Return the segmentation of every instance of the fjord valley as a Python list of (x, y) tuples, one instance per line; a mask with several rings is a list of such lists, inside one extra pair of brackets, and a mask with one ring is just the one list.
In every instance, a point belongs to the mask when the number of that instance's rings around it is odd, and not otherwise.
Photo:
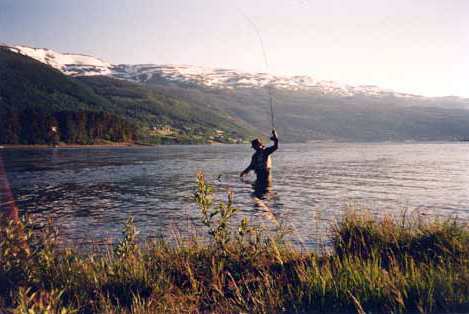
[[(228, 117), (222, 112), (205, 108), (196, 103), (187, 102), (135, 83), (103, 76), (70, 77), (50, 66), (29, 57), (12, 52), (2, 46), (0, 64), (2, 75), (1, 85), (2, 101), (1, 111), (2, 117), (1, 144), (98, 144), (116, 142), (155, 144), (164, 143), (206, 143), (211, 141), (236, 142), (248, 135), (251, 128), (241, 121)], [(58, 131), (52, 133), (52, 126)]]
[(301, 76), (285, 77), (259, 73), (247, 73), (233, 70), (171, 65), (113, 65), (95, 57), (59, 53), (46, 49), (17, 46), (1, 46), (1, 57), (2, 129), (1, 144), (85, 144), (119, 142), (151, 144), (168, 143), (242, 143), (252, 137), (264, 134), (270, 127), (269, 95), (273, 98), (277, 127), (285, 142), (302, 142), (324, 140), (355, 142), (400, 141), (445, 141), (464, 140), (468, 138), (469, 99), (457, 97), (426, 97), (387, 90), (374, 86), (352, 86)]
[(354, 1), (285, 0), (228, 1), (100, 0), (74, 1), (2, 0), (0, 6), (1, 33), (0, 48), (0, 314), (106, 314), (205, 313), (209, 314), (348, 313), (469, 313), (469, 62), (469, 1), (358, 0)]

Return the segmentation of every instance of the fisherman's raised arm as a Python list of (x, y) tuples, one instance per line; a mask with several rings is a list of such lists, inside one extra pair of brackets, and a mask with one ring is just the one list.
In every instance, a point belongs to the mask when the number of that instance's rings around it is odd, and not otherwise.
[(278, 145), (279, 139), (278, 141), (277, 133), (275, 129), (273, 129), (272, 132), (272, 137), (270, 138), (274, 143), (275, 144), (265, 149), (266, 154), (269, 155), (271, 154), (278, 149)]

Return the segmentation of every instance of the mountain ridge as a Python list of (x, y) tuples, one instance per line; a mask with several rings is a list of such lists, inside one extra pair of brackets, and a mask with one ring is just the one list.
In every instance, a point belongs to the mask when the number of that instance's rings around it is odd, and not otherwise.
[[(349, 141), (356, 142), (393, 141), (449, 141), (469, 139), (469, 100), (458, 97), (428, 97), (405, 94), (400, 94), (369, 85), (354, 90), (328, 81), (318, 81), (313, 78), (298, 76), (287, 82), (278, 77), (263, 73), (249, 75), (230, 70), (188, 66), (112, 65), (102, 60), (82, 55), (57, 55), (54, 63), (53, 52), (45, 49), (33, 50), (23, 50), (44, 57), (49, 52), (48, 67), (66, 77), (83, 83), (94, 92), (94, 97), (105, 98), (104, 106), (143, 124), (147, 128), (164, 127), (165, 122), (171, 124), (184, 136), (190, 131), (196, 136), (217, 138), (217, 132), (224, 131), (228, 138), (236, 142), (242, 137), (244, 142), (254, 135), (269, 134), (272, 126), (270, 99), (273, 99), (275, 125), (284, 142), (304, 142), (318, 140)], [(295, 88), (298, 81), (303, 88)], [(34, 87), (25, 94), (35, 92)], [(44, 88), (54, 90), (53, 85)], [(16, 93), (20, 99), (23, 93)]]
[(254, 73), (231, 69), (184, 65), (130, 64), (112, 64), (102, 59), (83, 54), (59, 53), (47, 48), (33, 48), (19, 45), (13, 46), (3, 45), (18, 53), (23, 54), (56, 68), (66, 75), (79, 76), (104, 75), (135, 82), (144, 83), (161, 79), (178, 83), (193, 84), (206, 87), (233, 89), (234, 88), (264, 88), (269, 86), (273, 88), (294, 91), (301, 91), (328, 96), (345, 97), (355, 96), (388, 97), (422, 99), (446, 99), (451, 98), (455, 101), (468, 101), (467, 99), (457, 96), (430, 97), (419, 95), (399, 92), (389, 89), (381, 88), (375, 85), (359, 85), (343, 84), (328, 80), (319, 80), (312, 77), (303, 75), (287, 76), (282, 76), (265, 73)]

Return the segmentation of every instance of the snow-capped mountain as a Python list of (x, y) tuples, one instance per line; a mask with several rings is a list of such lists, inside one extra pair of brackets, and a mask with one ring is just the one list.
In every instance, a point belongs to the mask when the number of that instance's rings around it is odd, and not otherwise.
[(44, 48), (33, 48), (22, 46), (5, 46), (9, 49), (17, 53), (25, 55), (56, 68), (65, 74), (74, 76), (93, 75), (110, 75), (111, 71), (112, 65), (100, 59), (91, 56), (76, 54), (60, 53)]
[[(241, 71), (190, 66), (141, 64), (137, 65), (114, 64), (89, 56), (74, 54), (62, 54), (46, 49), (37, 49), (19, 46), (7, 47), (3, 45), (0, 50), (3, 74), (8, 79), (1, 81), (9, 95), (2, 95), (2, 104), (11, 108), (20, 108), (19, 113), (33, 106), (42, 110), (51, 106), (50, 110), (101, 110), (122, 115), (142, 126), (160, 127), (168, 125), (178, 130), (182, 126), (180, 135), (185, 137), (190, 130), (226, 130), (226, 134), (236, 134), (244, 136), (250, 133), (257, 136), (272, 127), (272, 108), (279, 113), (273, 118), (285, 141), (296, 142), (315, 140), (377, 141), (424, 140), (449, 140), (469, 138), (469, 131), (466, 123), (469, 119), (469, 99), (457, 97), (429, 97), (401, 94), (374, 86), (354, 86), (319, 80), (308, 76), (279, 76), (263, 73), (248, 73)], [(273, 105), (269, 104), (266, 86), (272, 86)], [(43, 64), (49, 65), (68, 75), (80, 78), (68, 78)], [(15, 53), (26, 55), (44, 63), (38, 64)], [(117, 78), (120, 82), (90, 75), (101, 75)], [(37, 74), (46, 76), (42, 84), (37, 84)], [(139, 86), (124, 81), (139, 82)], [(192, 88), (202, 85), (206, 88)]]
[(61, 71), (66, 75), (79, 76), (104, 75), (122, 79), (144, 83), (163, 79), (169, 81), (218, 88), (256, 88), (269, 86), (273, 88), (297, 91), (307, 91), (319, 94), (343, 97), (360, 95), (371, 96), (420, 97), (413, 95), (400, 93), (370, 85), (362, 86), (355, 86), (320, 80), (307, 76), (280, 76), (263, 73), (249, 73), (241, 71), (226, 69), (216, 69), (197, 66), (183, 65), (156, 65), (152, 64), (130, 65), (121, 64), (113, 65), (95, 57), (77, 54), (59, 53), (49, 49), (20, 46), (5, 46), (10, 50), (30, 57), (53, 67)]

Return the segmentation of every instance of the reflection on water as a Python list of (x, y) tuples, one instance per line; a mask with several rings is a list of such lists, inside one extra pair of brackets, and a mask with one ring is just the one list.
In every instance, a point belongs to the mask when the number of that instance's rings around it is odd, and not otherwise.
[[(2, 156), (6, 173), (18, 207), (24, 212), (29, 212), (36, 220), (44, 222), (52, 215), (64, 240), (77, 240), (81, 242), (117, 238), (121, 236), (123, 220), (133, 215), (141, 238), (163, 237), (170, 238), (175, 228), (183, 230), (188, 226), (200, 226), (200, 214), (193, 200), (196, 184), (196, 171), (203, 170), (210, 185), (214, 185), (216, 199), (226, 199), (225, 190), (230, 186), (235, 194), (235, 205), (239, 208), (238, 217), (247, 217), (257, 224), (272, 226), (273, 219), (282, 220), (296, 229), (295, 237), (309, 247), (314, 247), (319, 239), (318, 229), (324, 230), (332, 219), (339, 217), (345, 205), (355, 202), (379, 212), (385, 209), (397, 212), (403, 208), (416, 208), (429, 214), (456, 215), (462, 219), (469, 218), (469, 145), (462, 143), (429, 144), (298, 144), (282, 145), (273, 155), (273, 182), (269, 197), (263, 197), (261, 205), (253, 196), (254, 175), (246, 176), (247, 180), (240, 181), (239, 173), (249, 162), (252, 153), (248, 145), (213, 145), (103, 148), (15, 149), (2, 149)], [(0, 203), (0, 211), (9, 205)]]

